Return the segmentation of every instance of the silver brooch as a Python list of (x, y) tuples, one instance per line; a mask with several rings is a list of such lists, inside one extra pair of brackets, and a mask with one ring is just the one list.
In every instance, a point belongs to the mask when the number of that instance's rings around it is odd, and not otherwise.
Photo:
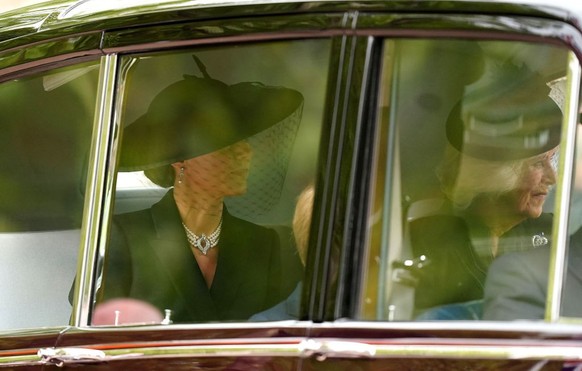
[(203, 233), (200, 237), (193, 232), (183, 223), (182, 224), (186, 233), (187, 238), (189, 243), (193, 246), (197, 248), (203, 255), (207, 255), (208, 250), (216, 246), (218, 243), (220, 236), (222, 224), (222, 216), (220, 221), (215, 231), (208, 236)]
[(538, 247), (543, 246), (548, 244), (548, 239), (545, 237), (543, 232), (542, 231), (541, 235), (537, 235), (537, 234), (532, 237), (532, 244), (534, 247)]

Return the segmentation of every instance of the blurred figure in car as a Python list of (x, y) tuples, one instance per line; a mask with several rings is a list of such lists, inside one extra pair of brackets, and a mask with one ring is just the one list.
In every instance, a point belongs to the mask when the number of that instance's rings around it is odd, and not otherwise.
[(549, 244), (552, 221), (551, 215), (544, 214), (542, 209), (549, 191), (556, 181), (555, 171), (562, 116), (560, 107), (548, 94), (550, 90), (544, 78), (522, 67), (506, 64), (487, 72), (483, 78), (467, 88), (462, 100), (452, 109), (446, 124), (448, 147), (438, 172), (445, 197), (440, 208), (410, 224), (411, 244), (415, 256), (423, 256), (425, 263), (417, 273), (418, 283), (415, 292), (415, 307), (420, 319), (464, 319), (447, 316), (441, 308), (434, 312), (425, 312), (432, 308), (449, 305), (448, 309), (468, 314), (467, 319), (478, 319), (481, 314), (484, 283), (489, 265), (497, 257), (507, 252), (526, 250)]

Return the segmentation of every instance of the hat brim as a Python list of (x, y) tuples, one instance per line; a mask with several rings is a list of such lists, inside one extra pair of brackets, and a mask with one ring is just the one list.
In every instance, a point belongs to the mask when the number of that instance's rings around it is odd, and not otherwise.
[(229, 85), (214, 79), (188, 76), (162, 90), (152, 101), (147, 112), (124, 129), (119, 164), (120, 171), (131, 171), (144, 170), (170, 164), (210, 153), (252, 136), (284, 120), (302, 107), (303, 97), (299, 92), (289, 88), (266, 86), (259, 83), (245, 82)]
[(561, 129), (561, 112), (555, 103), (548, 99), (530, 112), (515, 116), (510, 119), (493, 121), (489, 118), (480, 118), (483, 116), (462, 114), (461, 101), (455, 105), (448, 116), (446, 127), (446, 133), (448, 141), (456, 150), (470, 157), (490, 161), (510, 161), (528, 158), (550, 151), (559, 145)]

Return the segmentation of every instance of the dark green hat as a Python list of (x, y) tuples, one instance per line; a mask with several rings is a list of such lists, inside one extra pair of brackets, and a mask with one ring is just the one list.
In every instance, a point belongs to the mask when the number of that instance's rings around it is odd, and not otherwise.
[(120, 171), (132, 171), (149, 169), (200, 156), (226, 147), (260, 132), (284, 120), (302, 107), (303, 97), (299, 92), (288, 88), (268, 86), (254, 82), (245, 82), (229, 85), (212, 78), (185, 75), (184, 79), (170, 85), (161, 91), (152, 101), (146, 113), (125, 128), (123, 134), (120, 159)]
[(454, 106), (447, 119), (446, 133), (449, 143), (460, 152), (475, 158), (492, 161), (515, 160), (531, 157), (551, 150), (559, 144), (562, 118), (561, 107), (549, 96), (550, 90), (545, 80), (537, 74), (521, 69), (505, 67), (497, 71), (495, 76), (488, 76), (475, 88), (467, 91), (463, 98)]

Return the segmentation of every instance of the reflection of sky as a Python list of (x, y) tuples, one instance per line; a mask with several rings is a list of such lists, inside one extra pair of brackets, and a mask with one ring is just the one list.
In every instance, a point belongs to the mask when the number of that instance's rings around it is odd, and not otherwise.
[[(577, 131), (576, 154), (574, 169), (572, 193), (570, 200), (569, 221), (569, 234), (573, 234), (577, 230), (582, 227), (582, 126), (578, 124)], [(548, 196), (545, 204), (544, 205), (544, 212), (553, 213), (554, 211), (555, 196), (556, 186), (554, 186)]]
[(152, 182), (144, 175), (143, 171), (139, 171), (135, 172), (122, 172), (118, 173), (117, 180), (117, 189), (120, 190), (140, 188), (151, 188), (149, 187), (157, 188), (161, 188)]
[[(93, 1), (81, 2), (66, 13), (66, 17), (77, 17), (123, 9), (131, 7), (141, 7), (151, 5), (158, 7), (163, 7), (165, 3), (169, 3), (168, 8), (173, 2), (175, 6), (175, 0), (97, 0)], [(225, 0), (192, 0), (189, 2), (185, 1), (179, 7), (199, 7), (225, 5)]]
[(577, 130), (576, 155), (575, 162), (574, 184), (570, 204), (570, 233), (574, 232), (582, 226), (582, 130), (581, 125), (578, 125)]
[(40, 3), (50, 1), (48, 0), (3, 0), (1, 1), (0, 2), (0, 12), (8, 11), (14, 9), (26, 6)]

